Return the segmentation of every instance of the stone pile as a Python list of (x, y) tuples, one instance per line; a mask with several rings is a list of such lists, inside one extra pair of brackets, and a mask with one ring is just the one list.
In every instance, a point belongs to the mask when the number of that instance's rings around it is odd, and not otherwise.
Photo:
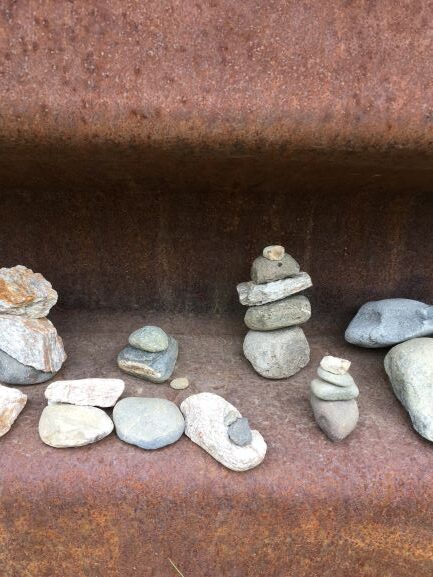
[(276, 245), (264, 248), (262, 255), (253, 262), (251, 273), (252, 281), (242, 283), (237, 286), (240, 303), (248, 307), (244, 320), (249, 330), (244, 340), (243, 349), (245, 356), (260, 375), (270, 379), (280, 379), (290, 377), (308, 364), (310, 357), (310, 349), (304, 332), (298, 325), (306, 322), (311, 317), (311, 306), (308, 298), (298, 293), (312, 286), (311, 279), (307, 273), (301, 272), (299, 264), (289, 255), (285, 253), (284, 247)]
[(36, 273), (23, 266), (19, 265), (12, 268), (0, 268), (0, 381), (9, 384), (27, 385), (45, 382), (54, 376), (60, 369), (66, 358), (62, 340), (58, 335), (54, 326), (46, 317), (52, 307), (57, 301), (57, 294), (50, 284), (41, 274)]
[(356, 399), (359, 394), (359, 390), (349, 372), (350, 361), (330, 356), (324, 356), (317, 371), (318, 378), (311, 381), (311, 404), (316, 422), (325, 434), (333, 441), (339, 441), (347, 437), (356, 427), (359, 417), (359, 412)]
[(129, 346), (125, 347), (118, 355), (117, 362), (120, 369), (127, 373), (140, 378), (148, 380), (154, 383), (162, 383), (168, 380), (171, 376), (174, 370), (178, 354), (178, 345), (176, 340), (172, 337), (167, 335), (161, 328), (153, 326), (145, 326), (132, 333), (129, 337)]

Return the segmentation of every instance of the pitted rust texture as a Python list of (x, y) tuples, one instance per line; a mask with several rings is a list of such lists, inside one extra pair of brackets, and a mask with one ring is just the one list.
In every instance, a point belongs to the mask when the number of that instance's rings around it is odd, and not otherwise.
[(201, 2), (178, 0), (168, 2), (129, 0), (57, 2), (53, 0), (31, 0), (16, 2), (7, 0), (1, 4), (0, 73), (1, 132), (7, 141), (27, 139), (41, 141), (59, 137), (66, 141), (109, 141), (135, 143), (185, 141), (201, 144), (242, 141), (250, 144), (259, 142), (288, 143), (291, 149), (318, 149), (400, 148), (431, 149), (433, 108), (432, 2), (358, 1), (325, 0), (318, 2), (273, 0), (269, 2), (220, 0)]
[[(431, 446), (412, 430), (408, 416), (393, 395), (383, 370), (384, 352), (357, 349), (332, 336), (322, 319), (315, 317), (305, 326), (312, 348), (311, 365), (289, 380), (268, 383), (256, 375), (240, 353), (244, 328), (238, 319), (227, 320), (151, 313), (57, 313), (53, 319), (65, 341), (69, 357), (59, 377), (76, 379), (86, 374), (123, 377), (127, 383), (126, 395), (162, 396), (179, 403), (189, 394), (206, 390), (223, 395), (237, 407), (264, 436), (270, 448), (262, 466), (241, 475), (227, 470), (186, 438), (160, 451), (144, 451), (121, 442), (113, 435), (94, 445), (72, 450), (57, 450), (42, 444), (37, 435), (37, 422), (43, 406), (44, 386), (20, 387), (29, 394), (29, 403), (9, 434), (1, 439), (0, 470), (0, 563), (3, 577), (108, 577), (177, 576), (167, 560), (172, 559), (186, 577), (264, 577), (317, 577), (409, 577), (431, 577), (433, 568), (432, 525)], [(352, 359), (352, 372), (361, 390), (359, 426), (345, 442), (334, 444), (325, 438), (314, 422), (308, 400), (308, 386), (322, 355), (329, 351)], [(192, 386), (185, 391), (175, 391), (166, 386), (147, 384), (118, 371), (114, 359), (132, 329), (146, 322), (161, 325), (179, 340), (181, 354), (175, 375), (189, 375)]]

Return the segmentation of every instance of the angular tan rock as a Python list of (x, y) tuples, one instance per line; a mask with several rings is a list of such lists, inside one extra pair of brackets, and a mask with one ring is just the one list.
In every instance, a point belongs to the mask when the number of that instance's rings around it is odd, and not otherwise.
[(31, 318), (41, 318), (47, 316), (51, 308), (56, 304), (58, 297), (57, 292), (53, 289), (51, 284), (40, 274), (36, 273), (22, 265), (19, 265), (12, 268), (0, 268), (0, 314), (22, 315)]
[(125, 385), (124, 381), (120, 379), (96, 378), (88, 378), (89, 379), (55, 381), (50, 384), (45, 391), (45, 396), (49, 403), (67, 403), (75, 405), (87, 406), (108, 407), (114, 406), (118, 399), (124, 391)]
[(220, 396), (210, 393), (199, 393), (189, 397), (182, 402), (180, 408), (185, 418), (185, 434), (194, 442), (206, 451), (219, 462), (228, 468), (235, 471), (244, 471), (254, 468), (262, 462), (266, 454), (267, 446), (261, 434), (257, 430), (252, 430), (252, 440), (248, 445), (242, 446), (237, 445), (231, 441), (228, 435), (228, 427), (242, 416), (236, 408)]
[(17, 389), (0, 385), (0, 436), (4, 435), (8, 432), (27, 402), (27, 396)]
[(57, 372), (61, 367), (66, 358), (62, 340), (58, 335), (54, 325), (46, 318), (37, 319), (2, 314), (0, 317), (0, 349), (21, 363), (39, 370), (47, 372)]
[(336, 357), (330, 355), (326, 355), (321, 359), (320, 365), (324, 370), (330, 372), (334, 374), (341, 375), (346, 373), (350, 370), (351, 362), (348, 360)]
[(256, 284), (253, 282), (245, 282), (237, 285), (237, 289), (240, 303), (247, 306), (251, 306), (260, 305), (279, 300), (304, 290), (312, 286), (312, 282), (310, 277), (306, 272), (301, 272), (292, 277), (263, 284)]
[(269, 260), (274, 261), (280, 261), (284, 257), (285, 251), (284, 247), (280, 245), (270, 245), (272, 246), (268, 246), (263, 249), (263, 257), (264, 257)]

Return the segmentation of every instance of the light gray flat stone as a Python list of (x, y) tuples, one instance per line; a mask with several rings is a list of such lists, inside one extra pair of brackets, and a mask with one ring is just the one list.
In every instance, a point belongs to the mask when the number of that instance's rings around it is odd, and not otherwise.
[(415, 300), (397, 298), (370, 302), (362, 306), (346, 330), (345, 338), (348, 342), (362, 347), (371, 348), (387, 347), (414, 338), (433, 334), (433, 307)]
[(113, 407), (124, 390), (125, 386), (124, 380), (119, 379), (97, 378), (87, 378), (89, 379), (67, 380), (56, 381), (47, 386), (45, 392), (45, 396), (49, 403), (66, 403), (75, 405), (105, 407)]
[(169, 337), (161, 328), (148, 325), (134, 331), (129, 337), (129, 345), (147, 352), (158, 352), (165, 351), (169, 345)]
[(416, 338), (397, 345), (390, 350), (383, 361), (394, 392), (396, 396), (409, 413), (413, 426), (418, 433), (429, 441), (433, 441), (433, 338)]
[(317, 370), (317, 375), (323, 380), (339, 387), (351, 387), (355, 385), (355, 382), (352, 376), (348, 372), (342, 375), (338, 375), (325, 370), (320, 366)]
[(302, 295), (296, 295), (274, 302), (248, 308), (245, 315), (244, 322), (251, 330), (268, 331), (301, 324), (309, 320), (311, 316), (311, 307), (309, 299)]
[(17, 389), (0, 385), (0, 437), (6, 434), (11, 428), (16, 419), (23, 409), (27, 401), (27, 395), (26, 395)]
[(176, 442), (183, 434), (185, 427), (183, 415), (177, 406), (172, 402), (166, 399), (133, 397), (129, 397), (118, 402), (113, 411), (113, 417), (118, 437), (125, 442), (149, 450), (157, 449)]
[(292, 327), (268, 332), (249, 331), (244, 339), (243, 349), (245, 356), (251, 363), (256, 372), (265, 377), (271, 379), (278, 379), (287, 378), (291, 376), (307, 365), (310, 359), (310, 349), (306, 338), (303, 331), (298, 327)]
[(254, 260), (251, 270), (251, 278), (254, 283), (260, 284), (280, 280), (294, 275), (300, 272), (300, 266), (290, 255), (286, 254), (279, 260), (277, 261), (270, 260), (264, 256), (260, 256)]
[(40, 384), (54, 377), (56, 373), (54, 372), (46, 372), (38, 370), (30, 366), (24, 365), (3, 351), (0, 350), (0, 381), (7, 384), (24, 385)]
[(53, 447), (58, 448), (78, 447), (93, 443), (102, 439), (111, 433), (113, 429), (113, 423), (106, 413), (99, 408), (64, 404), (53, 404), (44, 408), (41, 415), (39, 423), (39, 434), (42, 441), (46, 444)]
[(356, 400), (342, 401), (326, 401), (319, 399), (312, 394), (310, 400), (316, 422), (323, 432), (333, 441), (340, 441), (347, 437), (356, 427), (359, 419), (359, 410)]
[(359, 396), (359, 390), (356, 384), (343, 387), (334, 385), (326, 382), (320, 379), (314, 379), (311, 383), (311, 391), (316, 397), (326, 401), (345, 401), (355, 399)]
[(146, 380), (156, 383), (162, 383), (170, 378), (174, 370), (178, 354), (178, 346), (177, 341), (173, 338), (169, 336), (169, 346), (165, 351), (152, 353), (148, 352), (129, 346), (125, 348), (119, 353), (117, 361), (120, 368), (127, 373)]
[(287, 297), (291, 295), (302, 291), (312, 286), (311, 278), (307, 273), (302, 272), (292, 277), (264, 284), (257, 284), (253, 282), (247, 282), (238, 284), (237, 289), (239, 296), (240, 303), (247, 306), (253, 306), (260, 305), (276, 301)]

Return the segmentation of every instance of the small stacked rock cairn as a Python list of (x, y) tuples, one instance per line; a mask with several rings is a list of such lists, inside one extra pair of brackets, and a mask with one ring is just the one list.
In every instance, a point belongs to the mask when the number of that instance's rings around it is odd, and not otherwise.
[(359, 394), (359, 390), (349, 372), (351, 361), (331, 356), (324, 356), (317, 371), (318, 378), (311, 381), (311, 404), (316, 422), (325, 434), (333, 441), (340, 441), (347, 437), (356, 427), (359, 417), (359, 412), (356, 400)]
[(178, 354), (178, 345), (176, 340), (172, 337), (167, 335), (161, 328), (154, 326), (145, 326), (132, 333), (129, 337), (129, 346), (125, 347), (118, 355), (117, 362), (120, 369), (127, 373), (140, 378), (148, 380), (154, 383), (162, 383), (168, 380), (171, 376), (174, 370)]
[(260, 375), (270, 379), (280, 379), (290, 377), (307, 365), (310, 359), (310, 349), (304, 332), (298, 325), (306, 322), (311, 317), (311, 308), (309, 300), (306, 296), (296, 294), (312, 286), (311, 278), (306, 272), (300, 272), (300, 265), (289, 255), (285, 253), (284, 247), (277, 245), (264, 248), (263, 255), (254, 260), (251, 271), (252, 281), (242, 283), (237, 286), (240, 303), (249, 307), (246, 312), (244, 321), (249, 329), (244, 341), (243, 348), (245, 356)]
[(41, 275), (23, 266), (19, 265), (12, 268), (0, 268), (0, 381), (9, 384), (25, 385), (41, 383), (51, 379), (60, 369), (66, 358), (62, 340), (58, 335), (54, 326), (46, 317), (52, 307), (57, 301), (58, 295), (49, 282)]

